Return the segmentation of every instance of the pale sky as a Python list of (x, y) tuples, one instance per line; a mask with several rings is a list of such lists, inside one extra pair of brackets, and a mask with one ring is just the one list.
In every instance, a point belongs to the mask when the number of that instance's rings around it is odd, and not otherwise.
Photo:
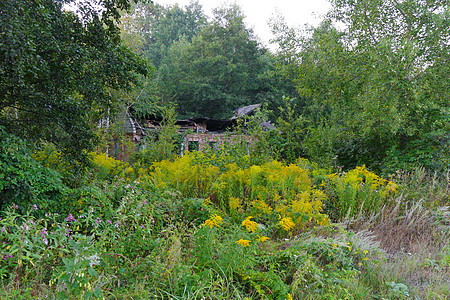
[[(301, 26), (305, 24), (318, 25), (323, 18), (322, 16), (332, 7), (327, 0), (263, 0), (197, 0), (202, 6), (204, 11), (208, 16), (212, 16), (212, 9), (229, 4), (236, 4), (241, 7), (246, 17), (245, 20), (249, 28), (253, 28), (254, 32), (267, 47), (268, 42), (272, 37), (271, 31), (268, 22), (270, 18), (275, 16), (277, 12), (283, 16), (289, 26)], [(154, 0), (154, 2), (163, 5), (178, 3), (182, 7), (188, 4), (191, 0)]]

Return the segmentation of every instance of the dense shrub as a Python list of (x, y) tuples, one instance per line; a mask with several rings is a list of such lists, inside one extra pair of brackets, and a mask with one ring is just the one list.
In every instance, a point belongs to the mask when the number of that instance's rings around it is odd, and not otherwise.
[(35, 159), (32, 154), (31, 146), (24, 141), (17, 137), (9, 134), (0, 127), (0, 209), (4, 209), (8, 205), (13, 203), (18, 206), (19, 210), (23, 212), (29, 209), (32, 205), (36, 205), (41, 208), (52, 209), (61, 209), (64, 205), (64, 196), (67, 192), (67, 188), (62, 181), (62, 176), (56, 171), (43, 165)]

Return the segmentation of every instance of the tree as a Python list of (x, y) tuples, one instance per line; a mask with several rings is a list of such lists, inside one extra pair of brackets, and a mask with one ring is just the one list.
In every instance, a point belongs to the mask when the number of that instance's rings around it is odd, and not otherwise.
[(228, 8), (215, 9), (215, 19), (190, 41), (186, 39), (182, 39), (170, 48), (169, 54), (162, 64), (160, 70), (161, 82), (163, 86), (172, 96), (176, 98), (179, 105), (181, 115), (192, 116), (228, 117), (234, 109), (240, 106), (254, 103), (259, 89), (257, 76), (262, 72), (263, 65), (260, 59), (262, 52), (251, 30), (246, 28), (244, 22), (244, 17), (239, 7), (232, 6)]
[[(448, 128), (450, 99), (448, 91), (449, 79), (442, 74), (449, 72), (449, 8), (445, 1), (397, 0), (380, 1), (374, 0), (353, 1), (349, 0), (333, 0), (334, 9), (320, 27), (309, 30), (300, 43), (288, 43), (292, 33), (286, 32), (281, 46), (291, 65), (287, 72), (295, 82), (301, 95), (308, 99), (308, 109), (304, 112), (316, 122), (308, 135), (311, 156), (325, 155), (329, 157), (337, 155), (339, 163), (348, 167), (365, 163), (379, 169), (400, 167), (404, 163), (414, 163), (429, 164), (430, 159), (443, 158), (448, 150), (448, 137), (444, 133)], [(435, 150), (445, 139), (447, 144), (445, 152)], [(339, 30), (333, 25), (336, 20), (344, 23), (344, 29)], [(392, 161), (394, 155), (402, 158), (399, 164)], [(440, 167), (448, 166), (444, 159)]]
[(111, 0), (97, 1), (101, 6), (95, 6), (88, 2), (78, 3), (78, 13), (64, 10), (63, 3), (69, 3), (73, 1), (45, 0), (5, 0), (0, 2), (0, 74), (0, 126), (4, 126), (7, 131), (35, 141), (45, 140), (55, 144), (66, 153), (79, 158), (83, 155), (82, 150), (91, 148), (94, 135), (88, 123), (88, 118), (96, 112), (103, 111), (115, 103), (108, 91), (131, 88), (136, 81), (138, 74), (147, 75), (146, 63), (121, 43), (116, 22), (120, 16), (119, 11), (130, 9), (129, 0)]
[(132, 7), (131, 11), (122, 16), (120, 26), (122, 40), (136, 52), (145, 56), (153, 67), (154, 71), (154, 76), (141, 79), (143, 84), (137, 86), (129, 93), (122, 94), (121, 97), (126, 100), (127, 104), (133, 107), (134, 114), (143, 115), (155, 114), (156, 110), (162, 109), (163, 110), (171, 106), (173, 101), (173, 97), (167, 94), (165, 90), (161, 85), (160, 79), (165, 71), (165, 66), (160, 67), (161, 63), (166, 57), (168, 52), (172, 45), (182, 39), (191, 41), (206, 24), (206, 17), (203, 12), (202, 7), (197, 2), (193, 2), (183, 7), (177, 5), (171, 6), (164, 6), (156, 4), (138, 3)]
[(157, 69), (160, 66), (161, 62), (165, 57), (170, 47), (176, 42), (183, 38), (191, 41), (193, 37), (197, 35), (206, 24), (207, 20), (201, 6), (197, 1), (193, 1), (184, 7), (180, 7), (177, 3), (173, 6), (164, 6), (156, 4), (140, 3), (135, 4), (130, 13), (124, 14), (121, 18), (121, 36), (136, 52), (144, 54)]
[(177, 5), (166, 7), (156, 6), (155, 18), (150, 21), (151, 28), (145, 36), (144, 52), (156, 67), (159, 67), (161, 63), (167, 55), (169, 50), (172, 45), (182, 39), (189, 41), (201, 31), (206, 24), (206, 17), (202, 9), (202, 6), (197, 3), (199, 2), (192, 2), (183, 8), (182, 8)]

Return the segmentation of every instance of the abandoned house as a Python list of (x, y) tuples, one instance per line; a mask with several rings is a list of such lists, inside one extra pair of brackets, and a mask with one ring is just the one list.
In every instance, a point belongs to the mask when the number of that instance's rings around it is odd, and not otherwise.
[[(210, 148), (214, 149), (226, 142), (246, 141), (248, 146), (251, 142), (251, 137), (243, 134), (232, 134), (238, 125), (238, 120), (243, 117), (252, 115), (262, 104), (255, 104), (236, 109), (234, 115), (228, 119), (215, 119), (204, 117), (191, 118), (182, 120), (177, 120), (174, 124), (178, 127), (177, 132), (183, 135), (180, 155), (183, 155), (184, 151), (189, 150), (196, 150), (201, 151)], [(132, 112), (126, 111), (119, 116), (123, 123), (122, 127), (124, 132), (134, 143), (139, 144), (141, 149), (145, 148), (145, 137), (155, 133), (161, 128), (162, 117), (156, 116), (151, 116), (146, 118), (138, 119), (134, 117)], [(111, 150), (106, 150), (115, 157), (121, 159), (125, 158), (127, 152), (124, 145), (114, 141)], [(276, 127), (269, 122), (264, 122), (260, 125), (266, 130), (272, 129)], [(100, 126), (105, 127), (107, 123), (103, 120)]]

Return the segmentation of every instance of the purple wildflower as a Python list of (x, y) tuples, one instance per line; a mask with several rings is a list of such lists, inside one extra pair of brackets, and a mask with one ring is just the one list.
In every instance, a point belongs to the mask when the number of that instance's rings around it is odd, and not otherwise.
[(108, 219), (107, 222), (110, 224), (112, 224), (112, 221)]
[(71, 213), (70, 213), (66, 219), (67, 222), (75, 221), (75, 219)]
[(38, 210), (38, 208), (36, 204), (35, 204), (32, 206), (34, 210)]

